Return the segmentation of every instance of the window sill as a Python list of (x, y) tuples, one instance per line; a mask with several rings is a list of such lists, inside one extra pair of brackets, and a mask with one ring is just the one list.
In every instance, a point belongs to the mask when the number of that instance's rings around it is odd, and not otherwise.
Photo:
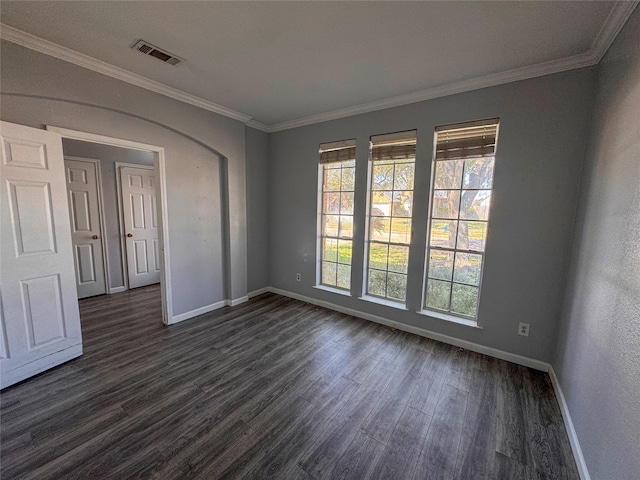
[(323, 285), (314, 285), (313, 288), (320, 290), (326, 291), (332, 293), (341, 295), (346, 296), (351, 296), (351, 295), (350, 291), (331, 287)]
[(372, 303), (374, 303), (394, 308), (401, 310), (408, 311), (405, 304), (399, 302), (383, 299), (376, 297), (366, 295), (358, 298), (359, 300), (363, 300)]
[(467, 319), (444, 313), (428, 310), (423, 310), (416, 312), (419, 314), (430, 317), (435, 318), (462, 325), (467, 326), (474, 328), (482, 329), (483, 327), (476, 322), (475, 320)]

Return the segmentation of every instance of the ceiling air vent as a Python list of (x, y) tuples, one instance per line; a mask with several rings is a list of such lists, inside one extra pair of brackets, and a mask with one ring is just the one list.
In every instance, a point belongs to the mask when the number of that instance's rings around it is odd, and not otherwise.
[(132, 46), (132, 48), (139, 51), (144, 54), (149, 55), (158, 59), (168, 64), (172, 65), (176, 65), (184, 61), (184, 60), (143, 40), (139, 40), (136, 44)]

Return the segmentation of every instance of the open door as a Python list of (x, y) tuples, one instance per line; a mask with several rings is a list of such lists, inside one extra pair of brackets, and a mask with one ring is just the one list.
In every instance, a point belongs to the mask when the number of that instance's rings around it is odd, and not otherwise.
[(1, 309), (0, 342), (0, 389), (11, 385), (82, 354), (82, 340), (76, 288), (61, 136), (57, 133), (1, 122), (0, 127), (0, 139), (2, 146), (0, 205), (1, 232), (0, 265), (2, 272), (0, 280)]

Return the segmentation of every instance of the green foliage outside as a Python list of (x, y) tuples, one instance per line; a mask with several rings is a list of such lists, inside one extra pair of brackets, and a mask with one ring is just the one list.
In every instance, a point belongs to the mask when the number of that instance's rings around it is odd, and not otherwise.
[[(459, 314), (471, 317), (476, 317), (478, 294), (478, 288), (473, 286), (461, 285), (456, 283), (452, 284), (444, 281), (436, 280), (429, 278), (427, 286), (427, 294), (426, 305), (427, 307)], [(451, 304), (448, 303), (451, 299)]]
[(324, 251), (324, 260), (332, 261), (336, 261), (339, 263), (351, 265), (352, 249), (351, 244), (344, 242), (343, 244), (342, 241), (339, 247), (334, 244), (325, 244)]
[[(488, 204), (490, 200), (494, 166), (494, 157), (485, 157), (472, 159), (443, 161), (437, 162), (435, 176), (435, 189), (445, 193), (438, 197), (441, 203), (436, 205), (434, 215), (441, 218), (432, 221), (430, 236), (430, 245), (444, 248), (468, 250), (480, 252), (484, 251), (487, 232)], [(429, 249), (430, 256), (427, 286), (426, 307), (450, 312), (476, 318), (480, 277), (482, 262), (482, 255), (445, 250)]]
[[(406, 274), (408, 266), (408, 247), (390, 246), (387, 252), (387, 245), (372, 243), (370, 247), (369, 258), (368, 294), (404, 301), (406, 289)], [(342, 268), (351, 264), (352, 254), (352, 249), (349, 243), (336, 244), (328, 241), (324, 248), (323, 276), (322, 283), (330, 286), (350, 285), (350, 278), (351, 270)], [(328, 263), (338, 261), (338, 268), (332, 263)], [(389, 273), (382, 271), (388, 268)]]
[(380, 271), (380, 270), (369, 269), (367, 294), (388, 298), (393, 300), (404, 301), (406, 298), (406, 275), (397, 273)]
[(464, 285), (453, 284), (452, 288), (451, 307), (452, 312), (474, 317), (476, 314), (478, 295), (478, 288)]
[[(383, 161), (374, 163), (372, 188), (376, 193), (379, 203), (384, 201), (381, 196), (387, 196), (391, 207), (394, 223), (377, 208), (372, 209), (370, 220), (370, 233), (373, 240), (380, 239), (383, 243), (371, 242), (369, 252), (367, 290), (369, 294), (401, 301), (405, 301), (408, 260), (408, 247), (386, 245), (386, 239), (399, 243), (409, 243), (411, 227), (410, 211), (404, 206), (412, 203), (412, 191), (414, 180), (414, 166), (412, 161), (406, 162)], [(482, 200), (477, 189), (491, 189), (493, 173), (493, 158), (437, 162), (435, 189), (460, 189), (459, 206), (460, 218), (447, 220), (450, 206), (439, 206), (436, 215), (444, 218), (432, 222), (430, 245), (468, 250), (483, 251), (486, 240), (486, 216), (479, 217), (475, 208), (476, 199)], [(453, 266), (453, 251), (450, 256), (430, 261), (426, 303), (427, 307), (472, 317), (476, 315), (482, 256), (472, 254), (459, 254)], [(352, 249), (350, 241), (329, 240), (324, 244), (322, 284), (350, 288)], [(339, 204), (326, 209), (325, 213), (352, 212), (352, 194), (345, 195), (345, 191), (353, 191), (354, 173), (353, 167), (350, 163), (339, 168), (325, 170), (324, 192), (343, 191), (342, 198), (336, 196), (334, 201), (327, 198), (325, 205)], [(335, 220), (328, 218), (325, 229), (337, 232), (338, 228), (336, 215)], [(440, 251), (430, 250), (432, 256)]]

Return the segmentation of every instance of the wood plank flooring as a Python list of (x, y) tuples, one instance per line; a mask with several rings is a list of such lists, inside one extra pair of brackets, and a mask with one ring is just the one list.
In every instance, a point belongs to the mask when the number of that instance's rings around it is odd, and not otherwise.
[(579, 479), (554, 392), (546, 374), (273, 294), (264, 294), (242, 305), (226, 308), (167, 328), (161, 324), (158, 286), (80, 301), (85, 355), (1, 392), (0, 478), (5, 479), (186, 478), (358, 479)]

